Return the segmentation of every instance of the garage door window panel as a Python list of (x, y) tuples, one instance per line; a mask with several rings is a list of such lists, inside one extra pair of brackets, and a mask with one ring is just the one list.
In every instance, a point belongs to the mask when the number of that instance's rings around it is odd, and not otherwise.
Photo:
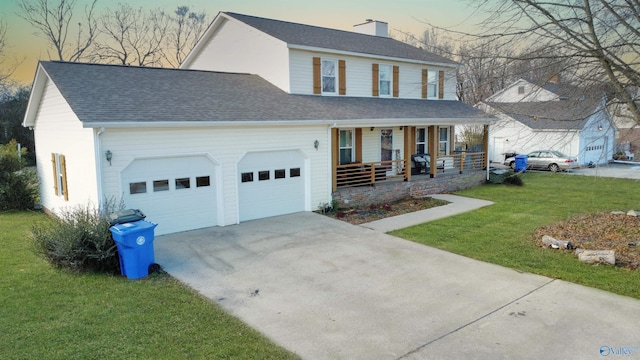
[(259, 181), (263, 181), (271, 179), (270, 178), (270, 172), (268, 171), (259, 171)]
[(300, 177), (301, 172), (300, 168), (291, 168), (290, 171), (290, 177)]
[(274, 178), (277, 179), (282, 179), (286, 177), (286, 170), (284, 169), (278, 169), (274, 171)]
[(142, 194), (147, 192), (147, 189), (146, 182), (135, 182), (129, 184), (130, 192), (130, 194)]
[(176, 190), (185, 189), (189, 189), (190, 187), (190, 178), (179, 178), (175, 179), (175, 186)]
[(210, 186), (210, 176), (199, 176), (201, 177), (196, 177), (196, 186), (199, 187), (206, 187)]
[(249, 182), (253, 182), (253, 172), (246, 172), (241, 174), (241, 181), (244, 183)]
[(169, 190), (169, 180), (167, 179), (165, 180), (157, 180), (153, 181), (153, 186), (154, 192), (167, 191)]

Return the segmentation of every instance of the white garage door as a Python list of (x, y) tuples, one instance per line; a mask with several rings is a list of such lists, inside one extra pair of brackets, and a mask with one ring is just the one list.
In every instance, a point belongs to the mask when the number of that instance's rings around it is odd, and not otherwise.
[(583, 148), (583, 152), (584, 154), (583, 159), (579, 159), (580, 163), (585, 164), (589, 164), (591, 161), (595, 164), (599, 164), (607, 162), (606, 156), (606, 140), (604, 136), (599, 136), (601, 137), (587, 139), (585, 146)]
[(216, 215), (216, 203), (215, 164), (206, 156), (191, 156), (187, 157), (177, 157), (134, 160), (121, 174), (125, 206), (129, 208), (139, 209), (147, 215), (147, 220), (157, 223), (156, 234), (164, 234), (218, 225)]
[(299, 151), (274, 151), (268, 152), (247, 153), (238, 164), (239, 174), (239, 209), (240, 221), (244, 221), (261, 218), (298, 212), (305, 210), (305, 199), (304, 158)]

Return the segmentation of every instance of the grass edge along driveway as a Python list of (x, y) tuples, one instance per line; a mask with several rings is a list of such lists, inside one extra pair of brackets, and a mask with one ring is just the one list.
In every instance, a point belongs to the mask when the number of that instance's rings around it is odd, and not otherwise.
[(229, 315), (216, 305), (167, 275), (153, 275), (142, 280), (131, 281), (123, 277), (95, 274), (79, 274), (53, 268), (31, 251), (28, 235), (32, 224), (44, 218), (44, 214), (29, 212), (0, 212), (0, 320), (0, 359), (124, 359), (128, 358), (197, 359), (293, 359), (297, 357), (276, 345), (237, 319)]
[(574, 215), (602, 212), (640, 210), (640, 181), (634, 180), (533, 172), (522, 174), (523, 187), (489, 184), (455, 193), (458, 195), (493, 201), (493, 205), (468, 213), (391, 232), (395, 236), (465, 256), (511, 268), (519, 271), (533, 273), (588, 286), (640, 299), (640, 271), (601, 265), (591, 265), (580, 263), (573, 252), (547, 249), (536, 246), (533, 235), (535, 229), (543, 225), (564, 221)]

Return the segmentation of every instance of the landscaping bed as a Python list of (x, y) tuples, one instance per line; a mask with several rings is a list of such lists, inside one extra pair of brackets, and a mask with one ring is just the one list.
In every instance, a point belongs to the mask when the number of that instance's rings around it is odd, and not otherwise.
[[(542, 236), (548, 235), (561, 240), (570, 241), (574, 248), (589, 250), (615, 250), (615, 265), (633, 270), (640, 268), (640, 217), (623, 214), (602, 213), (598, 214), (579, 215), (562, 222), (549, 225), (538, 228), (535, 233), (535, 238), (539, 241)], [(546, 245), (538, 243), (542, 246), (546, 247)]]
[(394, 216), (431, 208), (448, 204), (449, 202), (429, 197), (423, 198), (410, 198), (410, 197), (392, 203), (374, 204), (364, 207), (347, 207), (335, 209), (331, 211), (325, 212), (325, 215), (356, 225), (381, 219)]

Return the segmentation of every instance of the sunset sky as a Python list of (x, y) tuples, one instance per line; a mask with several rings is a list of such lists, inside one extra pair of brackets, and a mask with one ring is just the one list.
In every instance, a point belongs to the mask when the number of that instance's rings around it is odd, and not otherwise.
[[(469, 1), (463, 0), (335, 0), (313, 1), (291, 0), (189, 0), (185, 1), (175, 0), (98, 0), (98, 11), (117, 7), (117, 3), (126, 3), (134, 7), (142, 7), (146, 9), (159, 8), (170, 12), (183, 5), (189, 6), (191, 11), (206, 12), (211, 21), (219, 11), (227, 11), (275, 19), (351, 31), (352, 26), (370, 18), (387, 22), (391, 33), (406, 32), (416, 34), (422, 33), (426, 28), (426, 21), (445, 27), (465, 28), (473, 25), (473, 9), (468, 6)], [(38, 60), (49, 60), (52, 49), (47, 42), (35, 35), (35, 30), (24, 20), (16, 15), (18, 8), (16, 0), (1, 0), (0, 5), (0, 18), (8, 25), (6, 54), (8, 58), (2, 66), (6, 66), (17, 61), (22, 61), (14, 75), (15, 80), (24, 85), (30, 85), (33, 78)], [(90, 0), (78, 0), (77, 14), (83, 14), (84, 7)], [(54, 4), (58, 0), (48, 0)]]

